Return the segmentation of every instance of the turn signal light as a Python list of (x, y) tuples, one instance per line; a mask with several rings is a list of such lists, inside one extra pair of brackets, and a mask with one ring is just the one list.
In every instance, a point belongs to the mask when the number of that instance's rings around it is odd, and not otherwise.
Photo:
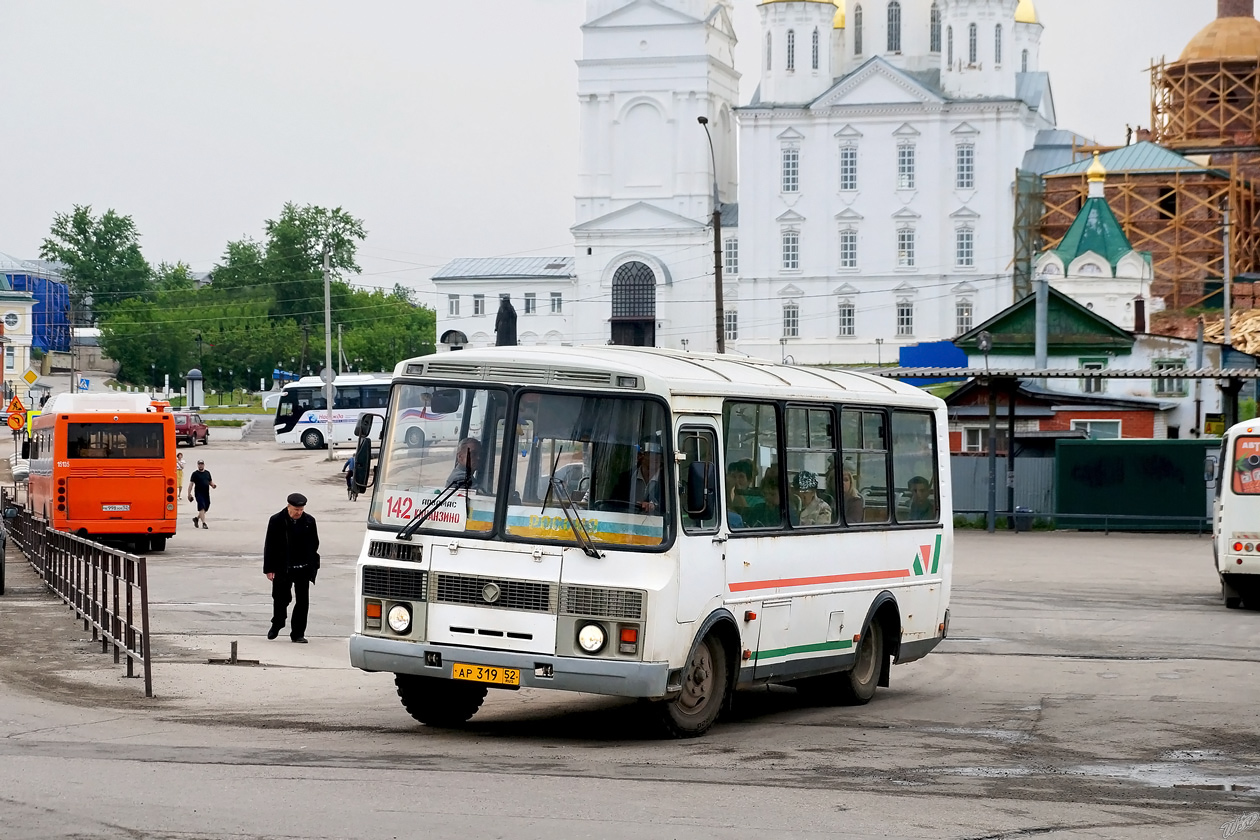
[(382, 604), (378, 601), (367, 601), (365, 604), (365, 629), (374, 630), (380, 630), (382, 627)]
[(377, 618), (382, 618), (382, 605), (378, 602), (367, 602), (365, 610), (366, 617)]
[(637, 653), (638, 628), (633, 626), (623, 626), (619, 626), (619, 652), (623, 654), (632, 654)]
[(753, 611), (749, 610), (744, 612), (744, 621), (749, 622), (757, 620), (757, 613)]

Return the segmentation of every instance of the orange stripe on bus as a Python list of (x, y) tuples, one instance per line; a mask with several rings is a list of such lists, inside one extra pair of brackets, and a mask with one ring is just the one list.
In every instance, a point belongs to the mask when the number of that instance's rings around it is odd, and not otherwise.
[(859, 581), (900, 578), (910, 577), (911, 573), (905, 569), (861, 573), (798, 578), (732, 583), (728, 586), (729, 591), (736, 592), (763, 589), (800, 586)]

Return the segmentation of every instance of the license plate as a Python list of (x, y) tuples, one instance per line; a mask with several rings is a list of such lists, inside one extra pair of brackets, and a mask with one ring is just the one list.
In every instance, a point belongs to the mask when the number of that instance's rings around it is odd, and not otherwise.
[(129, 512), (130, 508), (130, 504), (103, 504), (101, 509), (105, 512)]
[(493, 684), (519, 686), (520, 682), (520, 671), (516, 669), (458, 663), (452, 663), (452, 675), (453, 679)]

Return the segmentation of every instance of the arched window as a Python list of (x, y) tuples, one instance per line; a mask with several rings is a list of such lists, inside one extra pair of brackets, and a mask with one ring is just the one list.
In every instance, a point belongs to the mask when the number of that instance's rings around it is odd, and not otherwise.
[(934, 0), (931, 5), (930, 12), (930, 51), (936, 53), (941, 52), (941, 17), (938, 3)]
[(772, 70), (772, 35), (768, 32), (766, 36), (766, 43), (765, 47), (766, 51), (766, 71)]
[(952, 26), (947, 28), (947, 65), (952, 67), (954, 60), (954, 43)]
[(901, 7), (898, 0), (892, 0), (887, 7), (887, 51), (891, 53), (899, 53), (901, 49)]
[(863, 51), (863, 11), (861, 5), (855, 7), (853, 18), (854, 36), (854, 55), (861, 55)]
[(820, 35), (819, 30), (815, 28), (812, 35), (812, 70), (819, 70), (820, 52)]
[(618, 267), (613, 275), (611, 300), (612, 344), (638, 346), (655, 346), (655, 307), (656, 277), (651, 268), (642, 262), (630, 261)]
[(1023, 49), (1021, 57), (1021, 72), (1028, 72), (1029, 56), (1029, 52), (1027, 49)]
[(788, 30), (786, 40), (786, 70), (790, 72), (794, 71), (795, 58), (795, 35), (794, 30)]
[(970, 65), (976, 65), (978, 58), (978, 28), (976, 23), (970, 23), (968, 30), (969, 43), (968, 50), (968, 61)]
[(995, 65), (1000, 65), (1003, 59), (1002, 40), (1003, 29), (1001, 24), (996, 24), (995, 29), (994, 56)]

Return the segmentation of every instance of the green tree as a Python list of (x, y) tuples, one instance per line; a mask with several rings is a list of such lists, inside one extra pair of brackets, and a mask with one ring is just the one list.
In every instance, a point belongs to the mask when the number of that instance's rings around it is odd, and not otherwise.
[(172, 265), (163, 261), (154, 271), (152, 281), (154, 288), (160, 291), (193, 290), (196, 286), (196, 282), (188, 265), (182, 262)]
[(362, 220), (356, 219), (340, 208), (328, 209), (310, 205), (299, 207), (291, 203), (286, 203), (278, 219), (266, 221), (263, 280), (272, 284), (275, 296), (274, 314), (287, 316), (299, 321), (313, 321), (323, 310), (323, 294), (322, 275), (325, 249), (329, 255), (330, 273), (334, 279), (341, 279), (346, 271), (356, 273), (360, 270), (355, 260), (357, 245), (366, 235)]
[(151, 271), (139, 248), (139, 235), (131, 216), (119, 216), (112, 208), (99, 217), (94, 215), (90, 206), (75, 205), (70, 214), (55, 214), (48, 238), (41, 245), (40, 254), (43, 259), (58, 261), (67, 266), (64, 270), (76, 307), (88, 307), (100, 317), (127, 300), (143, 295), (152, 289)]

